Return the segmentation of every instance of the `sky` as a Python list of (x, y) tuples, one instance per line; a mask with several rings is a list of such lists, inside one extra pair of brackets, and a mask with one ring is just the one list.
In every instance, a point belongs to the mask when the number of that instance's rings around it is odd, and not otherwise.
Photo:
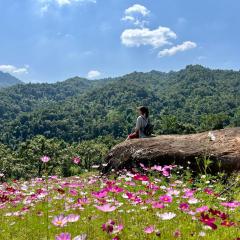
[(0, 71), (7, 72), (26, 82), (52, 82), (61, 81), (74, 76), (84, 77), (94, 79), (119, 76), (135, 71), (147, 72), (152, 70), (167, 71), (181, 69), (190, 64), (200, 64), (207, 67), (240, 70), (240, 0), (234, 0), (140, 0), (136, 1), (130, 0), (0, 0)]

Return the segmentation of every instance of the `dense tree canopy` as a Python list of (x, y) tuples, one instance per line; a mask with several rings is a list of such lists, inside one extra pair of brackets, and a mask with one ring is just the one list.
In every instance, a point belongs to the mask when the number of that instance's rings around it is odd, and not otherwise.
[(97, 137), (111, 134), (115, 137), (124, 137), (133, 127), (136, 116), (136, 106), (145, 105), (150, 107), (152, 120), (155, 125), (155, 133), (185, 133), (222, 128), (230, 125), (239, 127), (240, 85), (240, 71), (212, 70), (199, 65), (193, 66), (191, 65), (177, 72), (162, 73), (157, 71), (152, 71), (148, 73), (140, 73), (136, 72), (114, 79), (105, 79), (97, 81), (90, 81), (78, 77), (54, 84), (26, 84), (5, 89), (0, 92), (0, 107), (1, 141), (10, 146), (15, 146), (19, 143), (40, 134), (50, 138), (58, 138), (70, 143), (82, 140), (89, 140)]

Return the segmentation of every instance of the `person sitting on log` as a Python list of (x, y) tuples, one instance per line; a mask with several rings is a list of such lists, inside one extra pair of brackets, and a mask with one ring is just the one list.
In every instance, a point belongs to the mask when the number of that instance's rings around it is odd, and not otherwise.
[(146, 107), (142, 106), (138, 108), (139, 113), (139, 117), (137, 119), (136, 124), (135, 131), (129, 135), (128, 134), (127, 140), (138, 138), (145, 138), (151, 136), (151, 135), (153, 131), (153, 126), (154, 125), (150, 124), (149, 115), (149, 109)]

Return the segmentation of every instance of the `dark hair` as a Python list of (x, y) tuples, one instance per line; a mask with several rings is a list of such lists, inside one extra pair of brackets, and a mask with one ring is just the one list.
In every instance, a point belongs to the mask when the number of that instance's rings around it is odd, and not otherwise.
[(139, 108), (138, 106), (138, 110), (144, 115), (144, 113), (147, 119), (149, 116), (149, 109), (148, 108), (144, 106), (140, 106)]

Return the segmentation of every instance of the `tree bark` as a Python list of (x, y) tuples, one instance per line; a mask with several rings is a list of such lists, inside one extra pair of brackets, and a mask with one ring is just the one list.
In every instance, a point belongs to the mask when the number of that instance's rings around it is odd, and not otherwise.
[(215, 172), (222, 171), (231, 172), (240, 170), (240, 128), (227, 128), (221, 130), (211, 131), (215, 138), (215, 140), (211, 140), (209, 136), (209, 132), (185, 135), (163, 135), (149, 138), (128, 140), (117, 145), (109, 152), (105, 159), (107, 166), (102, 169), (103, 173), (107, 173), (112, 170), (130, 169), (142, 163), (148, 166), (151, 165), (163, 165), (176, 164), (184, 167), (189, 166), (195, 170), (199, 170), (199, 162), (201, 167), (204, 167), (204, 158), (210, 159), (212, 163), (209, 167), (210, 171)]

